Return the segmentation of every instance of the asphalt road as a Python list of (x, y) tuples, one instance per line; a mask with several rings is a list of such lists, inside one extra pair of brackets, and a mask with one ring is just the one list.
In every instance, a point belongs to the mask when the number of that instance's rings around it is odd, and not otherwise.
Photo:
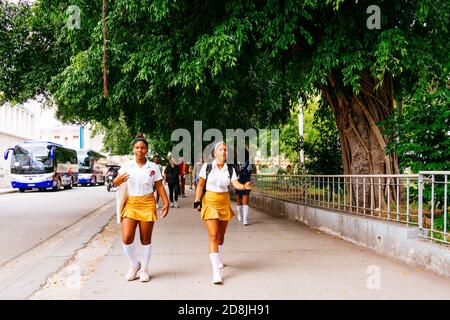
[(67, 227), (73, 224), (85, 216), (114, 199), (116, 193), (107, 191), (105, 186), (98, 186), (94, 187), (76, 187), (71, 190), (61, 190), (57, 192), (49, 191), (28, 191), (24, 193), (16, 193), (0, 195), (0, 266), (17, 257), (40, 244)]
[(115, 192), (108, 193), (105, 186), (95, 187), (76, 187), (72, 190), (50, 191), (29, 191), (22, 193), (0, 194), (0, 299), (27, 299), (46, 282), (49, 276), (64, 267), (75, 253), (82, 248), (115, 217)]

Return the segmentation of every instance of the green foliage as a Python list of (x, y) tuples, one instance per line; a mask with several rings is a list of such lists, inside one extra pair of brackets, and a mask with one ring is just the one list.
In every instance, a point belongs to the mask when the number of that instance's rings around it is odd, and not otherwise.
[(68, 49), (59, 45), (56, 37), (58, 27), (55, 23), (56, 17), (42, 8), (20, 1), (18, 5), (9, 1), (0, 1), (0, 90), (4, 99), (16, 104), (37, 96), (41, 98), (48, 95), (48, 84), (53, 76), (59, 72), (61, 65), (68, 61)]
[[(96, 121), (109, 130), (111, 122), (122, 116), (130, 133), (147, 132), (160, 148), (170, 148), (170, 133), (177, 128), (186, 128), (193, 134), (193, 120), (202, 120), (205, 128), (271, 128), (287, 122), (298, 95), (316, 95), (319, 84), (324, 84), (332, 72), (349, 99), (361, 89), (361, 74), (370, 74), (382, 86), (383, 75), (393, 76), (396, 97), (407, 98), (419, 89), (427, 88), (431, 82), (449, 78), (444, 67), (448, 60), (450, 11), (446, 0), (384, 1), (379, 2), (382, 18), (381, 30), (366, 29), (367, 7), (374, 2), (370, 0), (346, 1), (278, 0), (256, 1), (218, 0), (171, 1), (107, 0), (107, 65), (108, 97), (103, 99), (101, 1), (75, 0), (37, 0), (31, 5), (16, 5), (5, 2), (0, 3), (0, 90), (2, 99), (18, 102), (41, 95), (50, 96), (58, 108), (58, 117), (67, 122), (82, 123)], [(72, 4), (81, 8), (81, 29), (68, 30), (66, 10)], [(319, 144), (326, 147), (309, 146), (312, 154), (318, 156), (319, 149), (332, 152), (336, 144), (331, 135), (325, 136)], [(330, 122), (317, 120), (318, 125), (330, 128)]]
[[(305, 158), (305, 164), (302, 173), (315, 174), (342, 174), (342, 160), (340, 152), (339, 136), (331, 110), (321, 99), (315, 97), (308, 100), (304, 109), (304, 129), (303, 146)], [(301, 143), (299, 140), (298, 117), (298, 109), (290, 114), (291, 115), (286, 124), (282, 126), (280, 137), (281, 142), (280, 151), (287, 156), (292, 163), (299, 164), (299, 154), (301, 147)]]
[(323, 100), (319, 100), (317, 108), (313, 114), (313, 120), (310, 129), (306, 131), (304, 146), (305, 154), (305, 165), (306, 171), (310, 174), (343, 174), (341, 151), (340, 150), (339, 135), (336, 126), (334, 118), (330, 108)]
[(110, 120), (107, 127), (99, 123), (96, 123), (92, 132), (92, 136), (97, 134), (100, 133), (106, 134), (103, 141), (104, 147), (102, 151), (111, 153), (109, 155), (127, 155), (131, 154), (132, 150), (132, 142), (135, 135), (131, 134), (123, 116), (122, 116), (115, 120)]
[(444, 86), (439, 86), (434, 92), (422, 94), (420, 93), (413, 97), (404, 101), (403, 114), (396, 113), (388, 123), (387, 134), (398, 134), (398, 140), (394, 140), (387, 146), (388, 151), (394, 151), (399, 155), (400, 163), (402, 169), (410, 168), (413, 172), (417, 172), (426, 170), (431, 171), (437, 171), (450, 170), (450, 89)]

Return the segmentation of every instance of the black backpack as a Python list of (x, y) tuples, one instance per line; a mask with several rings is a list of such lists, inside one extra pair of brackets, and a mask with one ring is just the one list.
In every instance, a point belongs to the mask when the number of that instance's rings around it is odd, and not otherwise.
[(239, 182), (244, 183), (248, 181), (250, 181), (251, 175), (250, 163), (247, 161), (244, 166), (240, 169), (238, 174)]
[[(206, 191), (206, 185), (208, 176), (212, 169), (212, 163), (207, 163), (206, 170), (206, 177), (204, 186), (202, 194), (200, 200), (201, 203)], [(230, 177), (230, 182), (232, 177), (234, 165), (232, 164), (227, 164), (228, 168), (229, 175)]]

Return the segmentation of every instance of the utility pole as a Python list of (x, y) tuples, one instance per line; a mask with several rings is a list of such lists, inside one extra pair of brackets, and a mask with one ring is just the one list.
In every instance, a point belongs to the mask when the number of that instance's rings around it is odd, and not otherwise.
[(298, 119), (299, 135), (299, 148), (300, 146), (299, 155), (300, 165), (302, 169), (304, 165), (304, 156), (303, 143), (304, 129), (303, 125), (304, 121), (303, 107), (302, 102), (302, 98), (300, 97), (298, 101), (299, 109)]
[(84, 148), (84, 127), (80, 127), (80, 132), (79, 136), (80, 142), (79, 146), (81, 150), (82, 149)]

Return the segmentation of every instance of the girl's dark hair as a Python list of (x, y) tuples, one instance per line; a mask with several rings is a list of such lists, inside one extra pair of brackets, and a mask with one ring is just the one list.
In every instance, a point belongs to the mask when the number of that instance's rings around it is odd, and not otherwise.
[(133, 140), (132, 144), (133, 148), (134, 146), (137, 142), (142, 141), (146, 146), (148, 149), (148, 143), (145, 138), (143, 134), (140, 134), (136, 135), (136, 136), (134, 140)]

